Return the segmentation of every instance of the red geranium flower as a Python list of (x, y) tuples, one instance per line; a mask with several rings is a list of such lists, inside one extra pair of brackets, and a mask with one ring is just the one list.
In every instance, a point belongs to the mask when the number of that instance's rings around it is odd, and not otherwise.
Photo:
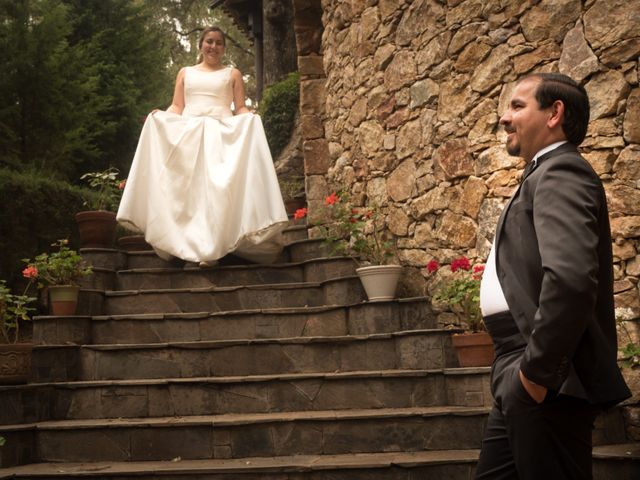
[(465, 257), (463, 257), (453, 260), (450, 267), (452, 272), (456, 272), (460, 269), (465, 270), (467, 271), (471, 269), (471, 265), (469, 259)]
[(439, 265), (438, 261), (434, 260), (431, 260), (426, 266), (427, 272), (430, 273), (437, 271), (440, 265)]
[(481, 279), (485, 269), (485, 266), (483, 265), (475, 265), (473, 269), (473, 278), (479, 280)]
[(28, 265), (22, 272), (23, 276), (26, 278), (30, 279), (34, 279), (38, 277), (38, 268), (32, 265)]
[(325, 198), (325, 204), (328, 205), (333, 205), (339, 201), (340, 200), (338, 196), (334, 191), (333, 193)]
[(300, 208), (296, 210), (294, 214), (294, 219), (301, 219), (306, 217), (308, 210), (307, 208)]

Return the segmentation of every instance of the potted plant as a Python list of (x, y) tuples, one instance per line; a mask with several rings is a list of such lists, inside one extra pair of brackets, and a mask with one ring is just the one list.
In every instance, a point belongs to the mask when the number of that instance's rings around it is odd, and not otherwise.
[(89, 207), (87, 211), (78, 212), (75, 217), (79, 230), (81, 246), (87, 248), (110, 248), (113, 243), (116, 224), (116, 216), (115, 211), (119, 204), (123, 190), (126, 184), (126, 180), (119, 180), (117, 177), (119, 173), (118, 169), (111, 167), (103, 171), (87, 173), (81, 176), (81, 180), (87, 181), (90, 187), (96, 190), (96, 195), (85, 198), (85, 205)]
[(24, 260), (28, 264), (27, 269), (32, 269), (32, 278), (38, 280), (38, 287), (47, 287), (49, 302), (49, 310), (52, 315), (74, 315), (77, 307), (79, 288), (77, 281), (82, 277), (92, 272), (91, 266), (87, 266), (79, 254), (68, 247), (68, 240), (64, 239), (53, 243), (52, 247), (57, 248), (56, 252), (39, 254), (32, 260)]
[(25, 295), (32, 281), (31, 272), (28, 268), (22, 274), (31, 280), (22, 295), (16, 295), (11, 293), (4, 280), (0, 280), (0, 332), (1, 336), (0, 347), (0, 384), (9, 384), (24, 383), (28, 381), (31, 369), (31, 360), (32, 344), (21, 342), (20, 327), (21, 322), (30, 320), (29, 313), (36, 309), (30, 306), (37, 298)]
[(467, 367), (488, 366), (492, 364), (495, 354), (491, 338), (485, 330), (480, 309), (480, 286), (484, 265), (478, 265), (472, 266), (468, 258), (463, 256), (452, 261), (448, 272), (444, 269), (440, 269), (440, 265), (436, 260), (432, 260), (426, 267), (428, 274), (441, 273), (444, 279), (439, 282), (433, 300), (435, 308), (444, 306), (449, 308), (461, 319), (465, 332), (461, 334), (453, 334), (452, 343), (458, 356), (458, 360), (461, 367)]
[(356, 271), (366, 291), (369, 301), (385, 301), (393, 299), (403, 267), (395, 263), (395, 241), (389, 232), (384, 231), (385, 218), (378, 206), (373, 204), (367, 207), (360, 207), (354, 206), (348, 194), (344, 192), (334, 192), (325, 198), (326, 217), (329, 223), (319, 227), (334, 254), (351, 255), (359, 266)]
[(305, 207), (306, 203), (304, 191), (304, 186), (303, 177), (294, 177), (283, 178), (279, 181), (282, 196), (285, 205), (285, 209), (288, 215), (293, 215), (298, 210)]

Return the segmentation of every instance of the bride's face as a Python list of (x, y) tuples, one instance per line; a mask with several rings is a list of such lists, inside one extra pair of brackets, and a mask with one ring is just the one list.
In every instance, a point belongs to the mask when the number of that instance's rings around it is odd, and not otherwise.
[(223, 35), (219, 31), (214, 31), (206, 34), (202, 42), (200, 49), (204, 60), (208, 63), (216, 64), (220, 63), (225, 51), (225, 47)]

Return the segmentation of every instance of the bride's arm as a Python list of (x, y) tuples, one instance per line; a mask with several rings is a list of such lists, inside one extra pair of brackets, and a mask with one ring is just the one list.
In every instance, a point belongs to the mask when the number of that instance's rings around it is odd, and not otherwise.
[(250, 110), (246, 107), (245, 102), (245, 95), (244, 84), (241, 72), (237, 68), (233, 68), (231, 75), (232, 80), (233, 94), (233, 101), (236, 115), (250, 112)]
[(181, 68), (177, 76), (175, 85), (173, 98), (172, 103), (167, 109), (166, 111), (175, 113), (181, 115), (183, 111), (185, 106), (184, 93), (184, 86), (185, 68)]

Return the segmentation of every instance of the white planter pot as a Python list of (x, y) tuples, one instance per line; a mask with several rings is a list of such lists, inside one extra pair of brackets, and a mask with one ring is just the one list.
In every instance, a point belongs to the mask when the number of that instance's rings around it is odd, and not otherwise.
[(395, 298), (395, 293), (398, 281), (402, 270), (402, 266), (396, 265), (377, 265), (363, 267), (356, 269), (356, 273), (358, 274), (369, 299), (371, 302), (391, 300)]

